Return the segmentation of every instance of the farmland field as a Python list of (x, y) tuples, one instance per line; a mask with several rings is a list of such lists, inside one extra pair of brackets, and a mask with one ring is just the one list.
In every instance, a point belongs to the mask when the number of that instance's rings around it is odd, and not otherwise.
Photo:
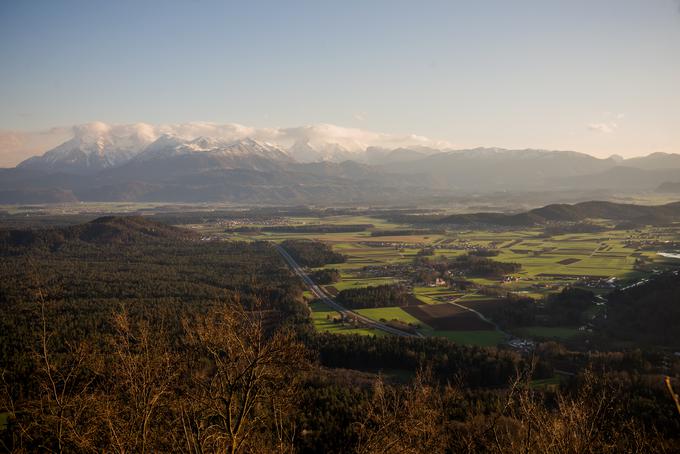
[[(680, 236), (680, 228), (648, 228), (632, 230), (607, 230), (594, 233), (575, 233), (546, 235), (542, 228), (501, 229), (492, 231), (480, 229), (439, 230), (435, 233), (414, 230), (412, 226), (387, 221), (378, 217), (344, 215), (320, 217), (291, 217), (286, 220), (290, 226), (366, 225), (362, 231), (342, 232), (297, 233), (267, 231), (241, 232), (209, 230), (227, 239), (251, 241), (260, 240), (279, 242), (289, 239), (307, 239), (325, 242), (338, 252), (346, 256), (345, 263), (327, 264), (322, 268), (338, 270), (341, 280), (325, 287), (332, 296), (343, 290), (398, 283), (406, 286), (422, 305), (406, 307), (387, 307), (357, 310), (360, 314), (377, 321), (396, 321), (413, 326), (423, 335), (447, 337), (458, 342), (479, 345), (494, 345), (507, 339), (505, 334), (467, 308), (488, 316), (502, 304), (502, 297), (508, 294), (540, 300), (570, 285), (585, 287), (599, 295), (608, 292), (613, 286), (635, 281), (671, 263), (673, 259), (659, 256), (654, 250), (639, 246), (649, 242), (676, 241)], [(466, 279), (474, 287), (465, 289), (415, 282), (410, 266), (425, 248), (433, 259), (452, 259), (477, 249), (494, 249), (494, 261), (520, 264), (519, 270), (503, 278), (491, 276), (470, 276)], [(314, 324), (318, 330), (345, 333), (386, 335), (379, 331), (359, 326), (348, 326), (332, 321), (334, 310), (313, 301), (311, 305)], [(582, 333), (573, 326), (527, 326), (512, 330), (511, 334), (531, 339), (575, 339)]]
[(440, 304), (404, 307), (404, 310), (416, 318), (438, 331), (466, 331), (489, 330), (494, 328), (490, 324), (482, 320), (472, 312), (447, 303)]
[(413, 316), (408, 312), (408, 308), (394, 307), (385, 307), (379, 308), (360, 309), (355, 311), (362, 315), (377, 321), (390, 321), (395, 320), (407, 324), (420, 325), (420, 326), (424, 325), (421, 319)]

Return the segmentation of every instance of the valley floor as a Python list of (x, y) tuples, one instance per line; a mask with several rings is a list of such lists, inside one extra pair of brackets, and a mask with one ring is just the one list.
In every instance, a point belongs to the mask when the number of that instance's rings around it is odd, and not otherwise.
[[(328, 269), (337, 269), (340, 273), (340, 281), (324, 287), (331, 296), (343, 290), (396, 283), (407, 285), (421, 306), (387, 307), (357, 310), (361, 315), (383, 323), (393, 322), (414, 327), (418, 333), (427, 336), (442, 336), (464, 344), (486, 346), (495, 345), (514, 337), (538, 340), (549, 339), (564, 340), (581, 338), (589, 332), (589, 326), (523, 326), (504, 334), (483, 316), (507, 294), (540, 298), (556, 293), (568, 285), (592, 290), (596, 294), (605, 294), (618, 285), (637, 281), (674, 264), (673, 258), (660, 255), (645, 245), (677, 241), (680, 237), (680, 227), (652, 227), (630, 230), (608, 230), (595, 233), (570, 233), (547, 236), (541, 228), (491, 230), (477, 229), (406, 233), (412, 226), (395, 223), (368, 216), (332, 216), (328, 217), (286, 217), (284, 224), (292, 227), (372, 225), (363, 231), (330, 233), (273, 232), (262, 229), (267, 223), (246, 223), (235, 229), (218, 224), (194, 226), (204, 234), (226, 239), (247, 241), (262, 240), (277, 242), (293, 239), (308, 239), (322, 241), (347, 257), (346, 263), (324, 265)], [(430, 249), (434, 257), (454, 258), (476, 249), (492, 249), (499, 252), (494, 261), (520, 263), (521, 270), (501, 278), (469, 277), (475, 286), (467, 291), (434, 283), (416, 283), (410, 265), (423, 249)], [(339, 321), (335, 311), (322, 302), (310, 300), (314, 323), (322, 331), (384, 335), (371, 327)]]

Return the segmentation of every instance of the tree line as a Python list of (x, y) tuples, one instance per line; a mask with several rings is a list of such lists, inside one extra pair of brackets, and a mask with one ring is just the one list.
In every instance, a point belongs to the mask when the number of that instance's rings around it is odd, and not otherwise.
[(411, 303), (414, 297), (410, 293), (407, 288), (402, 285), (392, 284), (373, 286), (353, 288), (341, 290), (335, 297), (336, 301), (348, 308), (353, 309), (374, 308), (396, 306), (405, 306)]
[(282, 242), (281, 245), (299, 265), (309, 267), (320, 267), (328, 264), (345, 263), (346, 257), (340, 253), (334, 252), (330, 245), (322, 242), (302, 239), (290, 239)]

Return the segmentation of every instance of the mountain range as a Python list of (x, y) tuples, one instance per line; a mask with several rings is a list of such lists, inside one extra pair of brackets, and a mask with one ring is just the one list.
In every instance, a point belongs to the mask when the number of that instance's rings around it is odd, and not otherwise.
[(604, 159), (573, 151), (511, 150), (496, 148), (480, 148), (464, 150), (443, 150), (421, 146), (390, 148), (371, 146), (357, 150), (334, 143), (313, 143), (300, 139), (288, 147), (246, 137), (234, 140), (203, 136), (187, 137), (172, 134), (152, 135), (136, 129), (126, 134), (112, 134), (111, 128), (101, 127), (87, 131), (44, 153), (21, 162), (16, 168), (0, 169), (0, 203), (36, 203), (90, 201), (224, 202), (275, 204), (318, 203), (398, 203), (422, 201), (430, 198), (501, 192), (580, 191), (662, 191), (680, 181), (680, 154), (655, 153), (644, 157), (626, 159), (616, 156)]

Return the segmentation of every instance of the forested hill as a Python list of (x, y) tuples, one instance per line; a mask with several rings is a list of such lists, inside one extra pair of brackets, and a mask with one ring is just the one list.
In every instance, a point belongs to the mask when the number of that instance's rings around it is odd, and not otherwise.
[(508, 214), (495, 212), (483, 213), (459, 214), (449, 216), (438, 219), (435, 223), (458, 225), (473, 225), (482, 224), (502, 226), (525, 226), (542, 225), (554, 222), (577, 222), (589, 219), (605, 219), (619, 221), (626, 221), (647, 224), (663, 224), (680, 220), (680, 202), (675, 202), (663, 205), (649, 206), (598, 201), (589, 201), (571, 205), (567, 204), (553, 204), (518, 214)]
[(678, 335), (678, 328), (680, 324), (680, 272), (676, 270), (655, 277), (647, 281), (626, 289), (616, 291), (608, 296), (608, 317), (606, 323), (607, 330), (615, 337), (623, 340), (634, 341), (640, 344), (649, 344), (665, 346), (680, 350), (680, 339)]
[(63, 243), (75, 241), (97, 244), (115, 244), (143, 242), (167, 242), (196, 239), (197, 237), (193, 232), (164, 224), (139, 216), (107, 216), (99, 218), (87, 223), (72, 226), (33, 230), (0, 230), (0, 248), (7, 249), (26, 247), (46, 247), (51, 248)]

